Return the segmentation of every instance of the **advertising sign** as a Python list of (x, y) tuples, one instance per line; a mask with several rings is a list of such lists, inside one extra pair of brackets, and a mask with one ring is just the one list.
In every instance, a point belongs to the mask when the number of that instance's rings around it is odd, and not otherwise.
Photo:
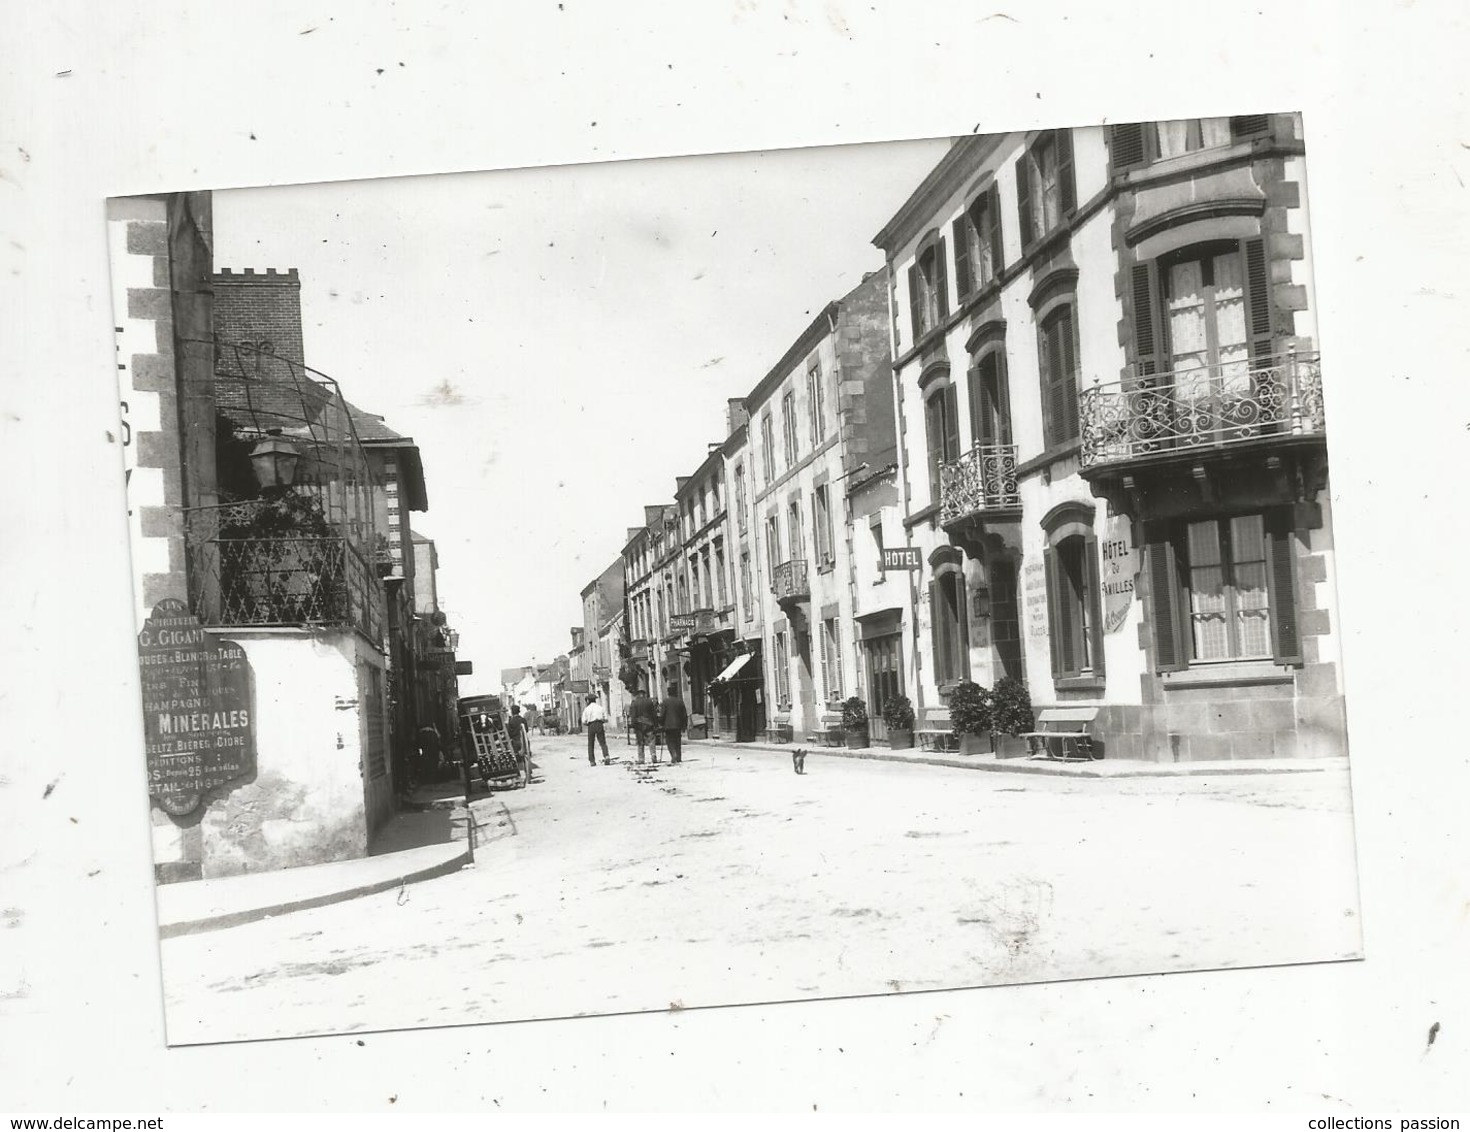
[(1104, 539), (1099, 546), (1104, 604), (1104, 627), (1106, 632), (1115, 632), (1124, 624), (1133, 600), (1136, 576), (1139, 569), (1138, 553), (1132, 538), (1131, 523), (1126, 516), (1117, 516), (1110, 520), (1104, 530)]
[(157, 603), (138, 637), (147, 767), (151, 795), (166, 812), (180, 816), (197, 810), (206, 791), (254, 773), (256, 766), (251, 667), (241, 645), (213, 638), (181, 600), (170, 599)]
[(897, 548), (882, 548), (879, 566), (880, 571), (897, 570), (922, 570), (922, 554), (920, 548), (910, 547), (899, 547)]

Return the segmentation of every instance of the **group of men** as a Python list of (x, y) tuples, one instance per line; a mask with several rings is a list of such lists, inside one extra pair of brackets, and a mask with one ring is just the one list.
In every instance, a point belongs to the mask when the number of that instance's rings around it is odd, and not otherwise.
[[(637, 744), (637, 762), (642, 765), (650, 754), (654, 764), (658, 762), (658, 745), (655, 739), (660, 732), (668, 749), (671, 765), (682, 762), (682, 735), (688, 724), (688, 710), (675, 685), (670, 684), (667, 696), (658, 704), (641, 687), (635, 694), (629, 707), (629, 723), (635, 735)], [(594, 695), (589, 697), (582, 714), (582, 722), (586, 730), (589, 765), (596, 765), (596, 745), (600, 745), (604, 766), (611, 762), (606, 739), (607, 712), (600, 700)]]

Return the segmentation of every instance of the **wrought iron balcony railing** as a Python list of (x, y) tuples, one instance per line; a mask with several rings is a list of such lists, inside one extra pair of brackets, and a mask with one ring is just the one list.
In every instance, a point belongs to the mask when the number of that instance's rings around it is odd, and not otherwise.
[(810, 586), (808, 576), (808, 566), (806, 560), (792, 560), (780, 564), (774, 569), (771, 589), (778, 601), (806, 598), (810, 596)]
[(944, 524), (988, 511), (1020, 507), (1020, 500), (1016, 477), (1016, 446), (1012, 444), (976, 445), (963, 455), (940, 466), (940, 522)]
[(1087, 468), (1212, 447), (1232, 445), (1274, 437), (1322, 436), (1326, 429), (1318, 354), (1287, 354), (1256, 364), (1230, 364), (1149, 375), (1082, 390), (1079, 406), (1082, 430), (1080, 464)]
[(343, 536), (212, 538), (190, 546), (199, 593), (198, 612), (205, 624), (217, 626), (293, 626), (354, 627), (373, 641), (381, 641), (383, 600), (380, 580), (359, 549)]

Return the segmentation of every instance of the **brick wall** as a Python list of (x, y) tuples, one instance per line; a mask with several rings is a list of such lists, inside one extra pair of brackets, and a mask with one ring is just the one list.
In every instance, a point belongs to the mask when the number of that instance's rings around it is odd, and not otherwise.
[[(215, 273), (212, 279), (215, 300), (214, 315), (216, 332), (222, 342), (256, 346), (265, 353), (300, 363), (304, 357), (299, 275), (295, 267), (282, 272), (270, 268), (262, 274), (248, 268), (241, 272), (225, 269)], [(220, 357), (221, 372), (235, 372), (236, 360), (227, 352)], [(267, 362), (261, 375), (287, 377), (285, 373), (273, 374)]]

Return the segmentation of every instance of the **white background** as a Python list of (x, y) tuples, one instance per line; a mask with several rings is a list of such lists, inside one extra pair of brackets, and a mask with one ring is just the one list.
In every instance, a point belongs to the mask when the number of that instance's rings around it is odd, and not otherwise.
[[(737, 0), (726, 4), (528, 0), (518, 4), (0, 2), (0, 538), (4, 747), (0, 764), (0, 975), (25, 995), (0, 1000), (0, 1108), (33, 1111), (480, 1108), (1308, 1109), (1317, 1113), (1467, 1109), (1470, 878), (1462, 545), (1467, 406), (1464, 300), (1470, 132), (1462, 83), (1466, 10), (1458, 1), (1261, 4), (1152, 3), (988, 5)], [(1331, 450), (1367, 961), (1344, 965), (1187, 975), (167, 1051), (163, 1044), (108, 294), (102, 200), (112, 194), (930, 136), (1002, 128), (1295, 109), (1305, 111)]]

